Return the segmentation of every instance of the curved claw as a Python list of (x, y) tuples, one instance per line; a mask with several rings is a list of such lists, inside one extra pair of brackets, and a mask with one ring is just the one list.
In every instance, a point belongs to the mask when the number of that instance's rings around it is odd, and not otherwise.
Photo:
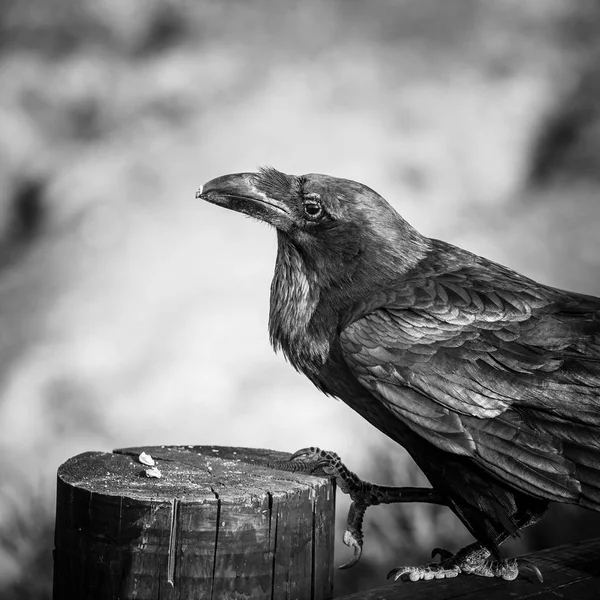
[(303, 448), (298, 450), (291, 455), (289, 459), (291, 462), (291, 460), (295, 460), (302, 457), (308, 456), (314, 454), (315, 448), (309, 447), (305, 448)]
[(300, 448), (300, 450), (296, 450), (287, 460), (297, 460), (300, 458), (304, 458), (309, 457), (310, 459), (314, 458), (315, 454), (318, 454), (319, 450), (318, 448)]
[(424, 579), (432, 579), (436, 576), (432, 573), (427, 576), (425, 574), (425, 569), (419, 567), (405, 566), (401, 566), (393, 569), (387, 574), (386, 579), (392, 579), (397, 581), (402, 579), (415, 582)]
[(303, 448), (293, 453), (287, 461), (289, 463), (296, 463), (304, 465), (304, 471), (308, 473), (314, 473), (320, 469), (322, 469), (327, 472), (326, 468), (330, 462), (326, 458), (321, 455), (322, 451), (316, 447), (310, 447), (308, 448)]
[(540, 583), (543, 583), (543, 577), (541, 572), (537, 566), (531, 561), (527, 559), (521, 558), (517, 558), (516, 563), (518, 568), (525, 568), (533, 572), (536, 576)]
[(346, 530), (344, 534), (343, 539), (344, 544), (348, 546), (353, 548), (353, 557), (349, 561), (338, 567), (341, 570), (350, 568), (357, 564), (361, 557), (362, 553), (362, 542), (355, 537), (350, 530)]
[(406, 567), (397, 567), (392, 569), (391, 569), (386, 576), (386, 580), (394, 579), (392, 580), (397, 581), (401, 576), (409, 571)]
[(330, 465), (331, 460), (327, 457), (327, 453), (333, 456), (337, 456), (332, 453), (326, 452), (317, 447), (309, 447), (307, 448), (303, 448), (292, 454), (288, 460), (288, 462), (296, 461), (302, 463), (307, 463), (310, 467), (310, 473), (322, 468), (327, 471), (326, 467)]
[(446, 560), (454, 557), (453, 553), (447, 550), (442, 548), (437, 547), (432, 550), (431, 554), (431, 558), (434, 559), (438, 554), (440, 558), (440, 561)]

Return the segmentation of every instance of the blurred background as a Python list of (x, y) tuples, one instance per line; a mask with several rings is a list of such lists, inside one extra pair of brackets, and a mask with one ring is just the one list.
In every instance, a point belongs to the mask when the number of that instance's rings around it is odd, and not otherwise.
[[(202, 444), (245, 445), (291, 451), (311, 444), (334, 450), (363, 478), (384, 484), (417, 485), (426, 483), (405, 453), (338, 401), (323, 396), (269, 348), (267, 331), (268, 297), (275, 256), (275, 235), (261, 225), (193, 198), (197, 187), (214, 176), (269, 165), (290, 173), (321, 172), (362, 181), (382, 194), (418, 229), (508, 265), (548, 284), (600, 295), (600, 4), (594, 0), (255, 0), (0, 0), (0, 597), (4, 600), (50, 598), (56, 467), (67, 458), (83, 451), (146, 444)], [(336, 594), (380, 585), (391, 566), (426, 561), (434, 545), (456, 550), (472, 539), (447, 509), (416, 505), (372, 508), (367, 512), (365, 552), (359, 567), (336, 574)], [(543, 522), (506, 548), (511, 554), (600, 534), (600, 515), (570, 507), (555, 507)], [(338, 499), (338, 539), (342, 532), (348, 502)], [(346, 562), (350, 552), (339, 543), (335, 562)]]

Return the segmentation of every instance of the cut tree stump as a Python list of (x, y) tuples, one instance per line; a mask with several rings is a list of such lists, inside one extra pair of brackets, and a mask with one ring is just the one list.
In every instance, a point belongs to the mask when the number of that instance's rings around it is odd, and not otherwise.
[[(58, 479), (54, 561), (54, 600), (120, 600), (215, 599), (291, 599), (324, 600), (332, 597), (335, 488), (329, 479), (273, 469), (265, 463), (289, 459), (288, 454), (266, 450), (210, 446), (122, 448), (111, 453), (88, 452), (70, 459), (59, 468)], [(155, 459), (161, 478), (151, 478), (146, 475), (147, 466), (138, 460), (143, 451)]]

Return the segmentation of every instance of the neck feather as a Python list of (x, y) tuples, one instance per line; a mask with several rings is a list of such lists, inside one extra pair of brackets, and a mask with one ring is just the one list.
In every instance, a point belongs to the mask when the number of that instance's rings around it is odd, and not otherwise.
[(315, 273), (308, 268), (298, 249), (285, 235), (278, 232), (278, 252), (274, 276), (271, 286), (271, 298), (269, 324), (270, 339), (275, 351), (281, 349), (286, 357), (296, 369), (305, 372), (318, 370), (327, 360), (329, 345), (327, 331), (318, 327), (316, 316), (320, 300), (320, 290)]

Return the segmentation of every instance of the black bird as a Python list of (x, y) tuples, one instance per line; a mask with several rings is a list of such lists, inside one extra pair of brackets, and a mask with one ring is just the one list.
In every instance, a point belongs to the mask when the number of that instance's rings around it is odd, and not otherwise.
[(378, 194), (360, 183), (319, 174), (292, 176), (267, 167), (256, 173), (230, 174), (210, 180), (196, 196), (266, 222), (277, 228), (278, 252), (271, 292), (269, 327), (272, 345), (323, 392), (339, 398), (408, 451), (432, 484), (433, 489), (385, 488), (361, 483), (342, 466), (336, 455), (313, 449), (298, 452), (333, 471), (355, 500), (347, 539), (360, 556), (362, 515), (369, 504), (418, 500), (448, 504), (478, 541), (455, 555), (439, 550), (442, 561), (419, 567), (398, 567), (389, 574), (395, 578), (425, 579), (454, 576), (462, 572), (513, 579), (526, 561), (500, 559), (498, 545), (544, 515), (550, 501), (570, 503), (600, 511), (600, 299), (543, 285), (487, 259), (417, 232)]

